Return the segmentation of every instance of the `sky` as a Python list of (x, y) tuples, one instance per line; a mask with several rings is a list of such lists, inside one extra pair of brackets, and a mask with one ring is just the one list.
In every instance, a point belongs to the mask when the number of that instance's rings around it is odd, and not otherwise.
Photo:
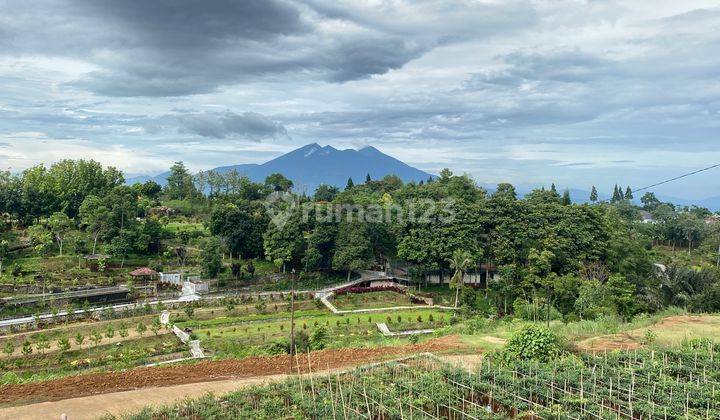
[[(720, 0), (585, 1), (545, 0), (245, 0), (241, 1), (139, 0), (0, 0), (0, 169), (13, 171), (66, 158), (91, 158), (133, 174), (158, 174), (180, 159), (194, 170), (241, 163), (261, 163), (310, 142), (351, 149), (369, 144), (409, 164), (435, 174), (447, 166), (457, 173), (467, 173), (483, 184), (510, 182), (520, 185), (545, 185), (554, 182), (561, 187), (610, 191), (615, 183), (639, 187), (720, 162)], [(720, 168), (659, 187), (657, 192), (691, 200), (720, 195)]]

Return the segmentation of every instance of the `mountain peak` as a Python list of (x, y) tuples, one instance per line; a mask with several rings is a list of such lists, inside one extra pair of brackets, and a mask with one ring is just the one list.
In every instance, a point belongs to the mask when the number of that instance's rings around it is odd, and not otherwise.
[(368, 154), (383, 154), (379, 150), (371, 145), (366, 145), (357, 150), (359, 153)]
[[(375, 180), (391, 174), (396, 175), (406, 182), (425, 180), (432, 175), (415, 168), (411, 167), (371, 146), (365, 146), (359, 150), (353, 149), (339, 150), (329, 145), (321, 146), (317, 143), (310, 143), (262, 164), (250, 164), (227, 166), (215, 169), (223, 173), (235, 169), (255, 182), (263, 182), (267, 176), (273, 173), (281, 173), (293, 181), (296, 191), (312, 194), (319, 184), (328, 184), (343, 188), (346, 184), (348, 178), (359, 180), (364, 179), (368, 173)], [(168, 173), (164, 173), (153, 179), (161, 185), (165, 184)]]

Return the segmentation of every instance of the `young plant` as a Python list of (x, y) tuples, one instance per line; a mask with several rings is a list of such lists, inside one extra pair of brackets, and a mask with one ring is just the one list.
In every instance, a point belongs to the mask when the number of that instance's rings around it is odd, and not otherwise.
[(63, 337), (59, 339), (57, 343), (58, 347), (62, 353), (63, 353), (67, 352), (70, 348), (70, 341), (67, 337)]
[(8, 355), (8, 356), (14, 353), (15, 349), (15, 346), (13, 342), (11, 341), (6, 341), (3, 349), (4, 353)]
[(75, 343), (82, 348), (82, 344), (84, 343), (85, 337), (79, 332), (75, 335), (74, 339)]

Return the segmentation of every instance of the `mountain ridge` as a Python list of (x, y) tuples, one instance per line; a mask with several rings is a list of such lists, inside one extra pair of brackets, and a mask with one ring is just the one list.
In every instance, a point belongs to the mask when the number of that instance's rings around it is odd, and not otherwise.
[[(256, 182), (263, 182), (266, 177), (273, 173), (280, 173), (293, 181), (295, 191), (312, 194), (320, 184), (334, 185), (340, 188), (344, 188), (349, 177), (356, 182), (362, 182), (368, 173), (372, 179), (379, 179), (387, 175), (396, 175), (405, 182), (426, 180), (436, 176), (406, 164), (399, 160), (382, 152), (373, 146), (366, 146), (360, 149), (337, 149), (329, 145), (321, 146), (317, 143), (310, 143), (261, 164), (253, 163), (221, 166), (211, 169), (220, 173), (226, 173), (234, 169)], [(164, 186), (169, 172), (165, 172), (155, 176), (140, 176), (127, 178), (126, 184), (152, 180)]]

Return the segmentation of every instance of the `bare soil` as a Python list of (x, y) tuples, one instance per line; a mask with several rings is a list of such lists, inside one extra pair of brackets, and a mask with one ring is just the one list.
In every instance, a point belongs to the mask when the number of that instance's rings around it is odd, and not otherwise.
[(714, 316), (703, 316), (679, 315), (665, 318), (661, 321), (651, 326), (628, 331), (616, 334), (589, 338), (578, 343), (577, 346), (579, 350), (587, 352), (600, 352), (608, 350), (633, 350), (642, 347), (643, 338), (646, 330), (651, 329), (658, 334), (658, 340), (673, 342), (685, 336), (695, 336), (698, 329), (707, 329), (706, 332), (712, 334), (719, 322), (718, 317)]
[[(0, 387), (0, 406), (30, 404), (45, 401), (54, 401), (85, 396), (132, 390), (148, 387), (156, 387), (231, 379), (283, 374), (290, 373), (291, 360), (289, 356), (259, 356), (238, 360), (204, 361), (199, 363), (150, 368), (145, 367), (119, 372), (104, 372), (78, 375), (41, 382), (16, 385), (8, 385)], [(415, 345), (395, 346), (361, 349), (336, 349), (313, 352), (309, 355), (302, 355), (297, 358), (298, 363), (293, 363), (292, 373), (325, 370), (357, 365), (385, 359), (394, 356), (423, 352), (438, 352), (462, 347), (457, 336), (446, 336)]]

